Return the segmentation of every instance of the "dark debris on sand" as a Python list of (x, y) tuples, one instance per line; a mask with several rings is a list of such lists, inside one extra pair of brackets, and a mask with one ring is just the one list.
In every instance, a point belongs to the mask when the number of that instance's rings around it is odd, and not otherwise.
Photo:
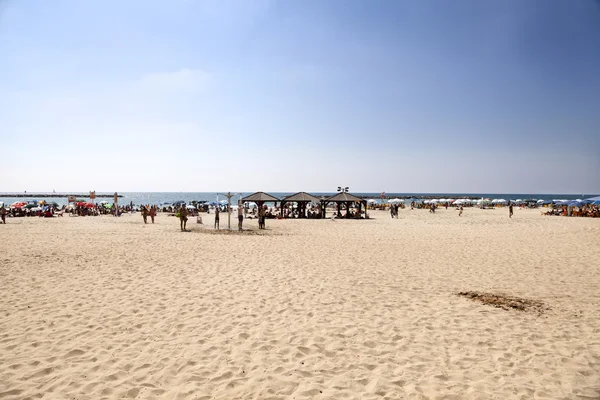
[(536, 313), (540, 315), (548, 309), (542, 301), (527, 299), (500, 294), (495, 294), (472, 291), (464, 291), (457, 293), (458, 296), (462, 296), (472, 300), (477, 301), (483, 304), (492, 306), (506, 310), (517, 310), (519, 311)]

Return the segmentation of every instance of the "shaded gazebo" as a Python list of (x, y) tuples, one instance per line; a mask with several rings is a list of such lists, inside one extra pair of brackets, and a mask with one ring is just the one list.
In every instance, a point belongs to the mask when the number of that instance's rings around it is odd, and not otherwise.
[(242, 198), (243, 203), (249, 202), (253, 202), (258, 205), (259, 209), (263, 207), (264, 203), (268, 203), (270, 202), (275, 203), (280, 202), (280, 199), (269, 194), (264, 192), (257, 192)]
[(306, 208), (309, 203), (320, 203), (321, 199), (308, 193), (304, 192), (299, 192), (292, 195), (284, 197), (281, 201), (282, 214), (285, 203), (297, 203), (297, 209), (299, 214), (299, 218), (306, 218)]
[(347, 214), (347, 218), (350, 218), (349, 213), (350, 206), (353, 204), (357, 204), (358, 212), (354, 218), (359, 219), (360, 217), (362, 208), (364, 207), (365, 213), (365, 218), (368, 218), (367, 211), (367, 201), (349, 193), (345, 192), (341, 192), (333, 196), (327, 198), (321, 201), (322, 207), (322, 214), (325, 219), (326, 216), (325, 211), (328, 203), (336, 203), (337, 207), (337, 213), (338, 217), (341, 217), (341, 209), (342, 205), (346, 205)]

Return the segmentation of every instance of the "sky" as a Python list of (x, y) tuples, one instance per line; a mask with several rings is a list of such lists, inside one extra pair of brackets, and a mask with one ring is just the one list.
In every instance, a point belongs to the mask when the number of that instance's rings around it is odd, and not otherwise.
[(451, 193), (600, 193), (600, 0), (517, 0), (495, 1), (465, 0), (126, 0), (0, 0), (0, 192), (25, 191), (214, 191), (335, 192), (338, 186), (348, 186), (352, 192)]

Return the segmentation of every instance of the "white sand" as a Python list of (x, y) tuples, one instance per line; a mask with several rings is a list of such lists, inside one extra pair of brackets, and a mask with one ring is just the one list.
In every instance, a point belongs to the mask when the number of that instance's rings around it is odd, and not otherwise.
[[(600, 399), (600, 219), (543, 217), (538, 210), (515, 210), (515, 218), (509, 221), (506, 210), (466, 209), (461, 219), (454, 210), (440, 209), (434, 216), (423, 210), (401, 210), (399, 220), (391, 220), (387, 212), (372, 212), (375, 220), (361, 221), (297, 220), (267, 221), (267, 231), (258, 233), (256, 220), (245, 222), (254, 231), (228, 235), (208, 232), (213, 217), (204, 215), (204, 227), (190, 220), (190, 233), (181, 233), (176, 218), (158, 215), (156, 225), (143, 225), (141, 216), (9, 219), (6, 226), (0, 224), (0, 398), (93, 399), (141, 398), (146, 399), (313, 399), (428, 399)], [(543, 315), (493, 308), (453, 295), (461, 290), (499, 292), (543, 301), (550, 309)]]

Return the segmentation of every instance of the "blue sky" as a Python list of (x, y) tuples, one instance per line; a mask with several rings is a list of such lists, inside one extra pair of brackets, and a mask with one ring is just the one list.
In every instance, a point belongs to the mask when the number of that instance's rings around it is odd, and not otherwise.
[(332, 191), (342, 184), (357, 192), (600, 193), (600, 0), (511, 0), (503, 1), (387, 0), (373, 1), (341, 0), (296, 1), (288, 0), (128, 0), (80, 1), (0, 0), (0, 191), (211, 191), (215, 190)]

